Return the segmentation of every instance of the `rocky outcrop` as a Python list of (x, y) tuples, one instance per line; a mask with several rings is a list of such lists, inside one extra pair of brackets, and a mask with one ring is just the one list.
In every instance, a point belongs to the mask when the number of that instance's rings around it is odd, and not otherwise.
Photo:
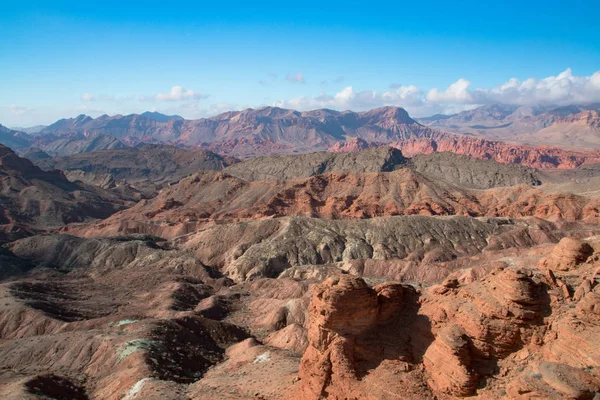
[(438, 332), (435, 340), (427, 349), (423, 357), (423, 364), (426, 370), (430, 372), (430, 377), (429, 384), (434, 391), (453, 395), (464, 396), (470, 395), (474, 392), (479, 380), (478, 372), (471, 366), (472, 360), (470, 339), (462, 329), (462, 328), (454, 324), (450, 324), (445, 326)]
[(330, 153), (324, 152), (299, 155), (276, 155), (254, 158), (226, 168), (223, 172), (248, 181), (273, 180), (283, 180), (306, 177), (335, 172), (359, 173), (392, 171), (402, 166), (407, 161), (399, 150), (387, 147), (369, 149), (355, 153)]
[(543, 285), (528, 272), (511, 269), (494, 271), (486, 280), (453, 289), (448, 283), (438, 288), (433, 288), (434, 295), (425, 299), (420, 313), (428, 315), (434, 328), (435, 340), (426, 350), (422, 359), (430, 380), (430, 385), (435, 391), (456, 396), (473, 395), (482, 375), (491, 374), (489, 360), (500, 360), (519, 350), (539, 334), (539, 325), (548, 307)]
[(511, 399), (522, 400), (536, 398), (561, 399), (566, 398), (570, 399), (589, 400), (594, 399), (596, 394), (600, 389), (600, 382), (597, 377), (581, 369), (572, 367), (568, 365), (549, 362), (543, 362), (532, 366), (522, 373), (519, 377), (509, 384), (506, 390)]
[(411, 287), (394, 284), (384, 284), (371, 288), (360, 279), (345, 275), (328, 279), (314, 290), (310, 307), (309, 344), (301, 362), (299, 375), (304, 399), (335, 398), (362, 398), (367, 396), (369, 384), (385, 379), (382, 371), (403, 363), (399, 381), (426, 382), (428, 389), (416, 390), (412, 387), (412, 393), (398, 392), (396, 398), (416, 398), (436, 395), (466, 396), (474, 394), (481, 378), (495, 373), (493, 363), (508, 357), (539, 336), (541, 323), (547, 306), (542, 285), (524, 271), (509, 269), (498, 271), (486, 280), (463, 287), (451, 280), (425, 294), (417, 301), (417, 294)]
[(335, 153), (356, 152), (364, 150), (369, 148), (376, 147), (380, 146), (381, 144), (374, 142), (370, 142), (360, 138), (354, 138), (344, 142), (337, 142), (327, 150)]
[[(398, 284), (386, 284), (370, 288), (363, 280), (345, 275), (330, 278), (314, 290), (310, 307), (310, 325), (308, 329), (308, 338), (309, 344), (300, 364), (299, 376), (301, 384), (301, 398), (308, 399), (332, 398), (337, 399), (365, 398), (368, 385), (361, 381), (373, 359), (392, 357), (397, 349), (386, 349), (391, 354), (385, 354), (386, 345), (380, 341), (382, 333), (394, 323), (411, 294), (411, 289)], [(430, 396), (427, 390), (414, 392), (406, 398), (417, 398), (415, 394)], [(398, 393), (398, 396), (406, 395), (406, 388)]]
[[(309, 344), (301, 363), (299, 375), (304, 399), (337, 398), (368, 398), (374, 382), (382, 383), (386, 375), (382, 371), (390, 371), (405, 363), (395, 374), (395, 381), (412, 382), (413, 395), (453, 398), (476, 395), (480, 398), (496, 397), (503, 393), (513, 400), (533, 397), (591, 399), (600, 388), (598, 351), (592, 346), (597, 330), (595, 283), (587, 283), (593, 287), (579, 302), (578, 311), (568, 306), (569, 299), (553, 289), (556, 285), (546, 278), (543, 271), (501, 267), (480, 281), (464, 284), (451, 278), (418, 294), (410, 287), (391, 284), (370, 287), (361, 280), (350, 276), (331, 277), (314, 290), (310, 307)], [(392, 388), (394, 383), (385, 381), (391, 388), (382, 398), (413, 398)], [(379, 345), (389, 349), (387, 355), (382, 357), (378, 351)], [(417, 393), (416, 388), (424, 385), (428, 388)], [(393, 339), (385, 333), (390, 330), (394, 332)], [(568, 279), (561, 275), (554, 280)], [(495, 385), (492, 376), (500, 381)], [(587, 265), (584, 274), (590, 273)]]
[(581, 240), (566, 237), (561, 240), (548, 256), (540, 260), (538, 267), (553, 270), (564, 271), (568, 271), (585, 261), (594, 251), (592, 247), (587, 243)]

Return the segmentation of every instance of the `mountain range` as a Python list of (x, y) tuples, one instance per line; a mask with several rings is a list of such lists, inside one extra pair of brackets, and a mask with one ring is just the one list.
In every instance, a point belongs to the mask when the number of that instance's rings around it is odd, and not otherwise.
[(451, 115), (436, 115), (431, 117), (417, 119), (417, 121), (429, 127), (457, 133), (471, 135), (491, 140), (510, 141), (533, 145), (541, 143), (566, 147), (589, 148), (600, 148), (600, 136), (598, 112), (600, 108), (600, 103), (580, 105), (572, 105), (559, 107), (547, 106), (539, 106), (535, 107), (527, 106), (502, 105), (498, 104), (485, 106)]
[(380, 144), (419, 139), (437, 140), (459, 135), (491, 141), (511, 142), (532, 146), (542, 144), (567, 148), (587, 149), (600, 147), (599, 116), (600, 104), (590, 104), (558, 107), (520, 107), (508, 105), (489, 105), (452, 115), (436, 115), (428, 118), (412, 119), (404, 109), (396, 107), (384, 107), (364, 112), (338, 111), (324, 109), (302, 112), (274, 107), (227, 112), (210, 118), (186, 120), (179, 116), (170, 116), (154, 112), (139, 114), (91, 117), (85, 115), (61, 120), (43, 128), (34, 135), (0, 127), (0, 142), (24, 152), (28, 147), (36, 147), (54, 157), (97, 150), (134, 146), (141, 143), (160, 143), (186, 147), (197, 147), (239, 157), (250, 157), (275, 153), (303, 153), (326, 150), (338, 142), (347, 142), (357, 139)]

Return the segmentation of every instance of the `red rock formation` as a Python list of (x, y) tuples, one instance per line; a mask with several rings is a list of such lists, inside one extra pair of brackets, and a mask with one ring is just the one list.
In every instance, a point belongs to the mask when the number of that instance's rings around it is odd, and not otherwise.
[[(393, 358), (397, 349), (387, 348), (383, 333), (398, 316), (404, 305), (405, 288), (397, 284), (384, 284), (371, 288), (361, 279), (346, 275), (342, 275), (328, 279), (314, 290), (310, 307), (310, 325), (308, 331), (309, 345), (302, 359), (299, 372), (301, 391), (297, 397), (312, 400), (326, 397), (334, 399), (359, 399), (368, 397), (370, 385), (379, 386), (386, 377), (377, 373), (371, 374), (371, 379), (360, 381), (370, 368), (378, 366), (370, 364), (375, 359)], [(427, 390), (416, 390), (404, 387), (395, 394), (401, 398), (427, 398), (432, 396)], [(407, 380), (415, 379), (419, 372), (411, 369), (404, 361), (394, 360), (389, 363), (382, 361), (387, 368), (401, 368), (406, 372)], [(401, 380), (394, 385), (408, 382)]]
[(429, 385), (437, 392), (461, 396), (465, 396), (473, 394), (479, 379), (478, 373), (471, 366), (472, 361), (469, 338), (460, 326), (453, 324), (447, 325), (438, 332), (436, 339), (428, 348), (423, 357), (423, 365), (430, 373)]
[(482, 159), (491, 159), (508, 164), (518, 164), (535, 168), (553, 168), (568, 169), (575, 168), (585, 163), (600, 163), (600, 151), (578, 151), (568, 150), (552, 147), (531, 147), (503, 142), (472, 138), (465, 136), (449, 136), (438, 139), (415, 138), (396, 142), (389, 144), (400, 149), (408, 157), (418, 154), (434, 152), (452, 152)]
[(327, 150), (333, 152), (355, 152), (367, 149), (372, 147), (376, 147), (380, 145), (379, 143), (367, 141), (361, 138), (353, 138), (345, 142), (337, 142)]
[(587, 243), (581, 240), (565, 237), (559, 243), (548, 256), (540, 260), (538, 267), (553, 270), (568, 271), (574, 268), (579, 264), (586, 261), (589, 256), (594, 252), (593, 248)]
[[(335, 398), (371, 398), (372, 382), (383, 383), (385, 371), (395, 371), (397, 381), (426, 384), (430, 391), (419, 392), (423, 399), (436, 394), (440, 399), (476, 395), (480, 398), (499, 398), (502, 391), (511, 399), (556, 398), (591, 399), (600, 388), (600, 354), (597, 345), (600, 299), (592, 263), (581, 257), (571, 258), (577, 267), (577, 275), (554, 274), (538, 270), (498, 269), (482, 280), (462, 285), (454, 277), (423, 292), (417, 304), (402, 294), (408, 288), (397, 285), (382, 285), (370, 288), (361, 280), (347, 276), (329, 280), (315, 289), (310, 310), (309, 345), (301, 363), (300, 376), (304, 399)], [(387, 357), (379, 358), (375, 349), (384, 343), (385, 347), (406, 346), (409, 352), (390, 353)], [(580, 295), (571, 300), (558, 287), (559, 282), (578, 287)], [(388, 304), (393, 305), (394, 312), (382, 313), (386, 303), (380, 300), (387, 286), (394, 294)], [(568, 240), (557, 245), (554, 252), (563, 254), (565, 247), (581, 249), (586, 246), (566, 246), (575, 242)], [(390, 342), (385, 332), (393, 326), (396, 338)], [(401, 311), (416, 308), (416, 318)], [(383, 398), (403, 398), (392, 395), (389, 390)], [(485, 394), (477, 389), (485, 381)], [(571, 301), (578, 301), (576, 309), (569, 305)], [(386, 323), (382, 317), (383, 313), (390, 316)], [(363, 365), (370, 365), (369, 370), (360, 370)], [(500, 381), (486, 380), (491, 375)], [(365, 352), (366, 343), (371, 347)], [(591, 275), (593, 279), (581, 279)], [(423, 374), (415, 373), (420, 368)]]
[[(418, 154), (429, 154), (435, 152), (451, 152), (481, 159), (489, 159), (508, 164), (518, 164), (529, 167), (545, 169), (571, 169), (587, 163), (600, 163), (600, 152), (596, 150), (569, 150), (556, 147), (534, 147), (504, 142), (487, 140), (485, 139), (440, 132), (432, 137), (414, 137), (391, 142), (384, 145), (399, 148), (406, 157), (412, 157)], [(341, 142), (330, 147), (329, 151), (356, 151), (366, 146), (370, 147), (379, 146), (375, 143), (361, 142), (360, 147), (351, 142), (345, 143)]]

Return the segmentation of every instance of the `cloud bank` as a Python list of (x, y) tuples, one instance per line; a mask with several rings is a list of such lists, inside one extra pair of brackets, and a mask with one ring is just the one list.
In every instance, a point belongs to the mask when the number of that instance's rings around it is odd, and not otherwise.
[(362, 110), (384, 106), (401, 106), (416, 116), (424, 116), (440, 112), (451, 113), (488, 104), (537, 105), (562, 105), (600, 102), (600, 70), (589, 76), (575, 76), (570, 68), (559, 74), (541, 79), (531, 78), (523, 81), (513, 78), (494, 88), (488, 89), (480, 88), (472, 89), (470, 80), (462, 78), (442, 90), (435, 88), (425, 91), (412, 85), (391, 84), (389, 90), (379, 91), (357, 91), (351, 85), (332, 95), (322, 93), (313, 97), (301, 97), (273, 102), (274, 106), (304, 110), (319, 108)]

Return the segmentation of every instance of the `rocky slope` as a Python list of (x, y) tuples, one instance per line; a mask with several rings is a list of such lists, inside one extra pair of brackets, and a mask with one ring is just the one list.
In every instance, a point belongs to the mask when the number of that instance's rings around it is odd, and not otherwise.
[(406, 158), (398, 149), (378, 147), (358, 152), (265, 157), (234, 164), (218, 171), (192, 171), (203, 166), (222, 168), (227, 160), (213, 154), (161, 146), (147, 146), (134, 149), (119, 149), (54, 159), (79, 168), (100, 171), (126, 179), (152, 179), (163, 185), (158, 195), (98, 221), (70, 223), (64, 216), (90, 217), (86, 212), (101, 201), (123, 198), (79, 182), (69, 182), (60, 171), (44, 171), (5, 148), (0, 161), (1, 199), (8, 199), (5, 214), (21, 218), (23, 210), (37, 210), (18, 226), (21, 235), (5, 236), (0, 251), (0, 397), (14, 400), (47, 398), (129, 400), (316, 399), (516, 399), (549, 398), (593, 399), (600, 390), (599, 315), (600, 289), (600, 171), (591, 164), (579, 169), (543, 171), (443, 152)]
[(157, 189), (166, 184), (177, 181), (184, 177), (196, 172), (204, 170), (219, 170), (238, 161), (232, 157), (222, 157), (209, 151), (189, 150), (163, 145), (141, 145), (134, 148), (129, 147), (117, 149), (97, 151), (39, 160), (35, 163), (44, 170), (61, 169), (71, 181), (79, 180), (108, 189), (124, 185), (133, 185), (148, 197), (152, 197)]
[(206, 225), (288, 216), (308, 216), (329, 219), (349, 219), (401, 215), (454, 215), (502, 217), (522, 217), (533, 216), (538, 218), (594, 221), (598, 220), (598, 201), (581, 195), (550, 193), (527, 186), (473, 191), (430, 179), (417, 173), (405, 169), (388, 173), (346, 174), (335, 173), (304, 179), (295, 179), (284, 182), (270, 181), (247, 182), (221, 173), (206, 173), (193, 175), (166, 189), (153, 199), (141, 202), (131, 208), (96, 223), (65, 227), (63, 231), (82, 236), (101, 236), (125, 233), (143, 233), (171, 239), (192, 232)]
[(1, 241), (22, 236), (32, 232), (51, 230), (72, 222), (81, 222), (96, 218), (105, 218), (117, 211), (125, 208), (125, 203), (120, 197), (98, 188), (80, 183), (72, 183), (59, 171), (43, 171), (28, 160), (19, 157), (10, 149), (0, 144), (0, 203), (1, 207), (0, 222)]
[(23, 132), (15, 130), (10, 129), (1, 125), (0, 126), (0, 145), (2, 145), (16, 149), (23, 149), (29, 147), (33, 139), (27, 134)]
[(26, 152), (24, 152), (22, 156), (35, 163), (39, 161), (51, 158), (51, 156), (40, 149), (36, 147), (29, 147)]
[(448, 152), (437, 152), (427, 155), (419, 154), (410, 159), (409, 168), (430, 178), (446, 181), (460, 187), (480, 189), (486, 189), (496, 187), (504, 187), (524, 184), (533, 186), (541, 184), (540, 175), (537, 171), (517, 164), (506, 165), (490, 159), (481, 159)]
[(524, 143), (542, 143), (549, 145), (587, 149), (596, 148), (600, 148), (600, 115), (598, 111), (594, 110), (588, 110), (568, 117), (556, 119), (553, 124), (537, 132), (530, 134), (522, 134), (517, 136), (517, 140)]
[(127, 147), (124, 143), (114, 137), (109, 135), (87, 134), (75, 133), (77, 134), (53, 135), (44, 135), (37, 138), (32, 142), (32, 146), (38, 148), (52, 156), (66, 156), (74, 154), (91, 152), (100, 150), (119, 149)]
[[(179, 246), (192, 251), (204, 263), (220, 269), (233, 279), (239, 281), (258, 276), (274, 277), (290, 268), (306, 265), (322, 265), (332, 263), (366, 260), (430, 262), (447, 262), (463, 256), (475, 254), (485, 249), (490, 250), (530, 245), (551, 241), (556, 237), (551, 231), (555, 226), (540, 220), (513, 221), (505, 219), (477, 219), (461, 217), (398, 216), (360, 220), (342, 220), (328, 221), (312, 218), (281, 218), (234, 224), (210, 226), (176, 240)], [(394, 269), (388, 263), (390, 274)]]
[(372, 172), (387, 172), (402, 168), (408, 168), (426, 175), (432, 178), (445, 180), (463, 186), (475, 188), (487, 188), (523, 184), (536, 185), (539, 180), (535, 171), (529, 168), (517, 166), (508, 166), (492, 161), (484, 161), (451, 153), (417, 156), (410, 160), (406, 159), (400, 150), (386, 146), (378, 146), (365, 150), (346, 152), (313, 153), (300, 155), (279, 155), (258, 157), (227, 168), (224, 172), (248, 181), (267, 180), (284, 180), (293, 178), (308, 177), (331, 172), (359, 173)]

